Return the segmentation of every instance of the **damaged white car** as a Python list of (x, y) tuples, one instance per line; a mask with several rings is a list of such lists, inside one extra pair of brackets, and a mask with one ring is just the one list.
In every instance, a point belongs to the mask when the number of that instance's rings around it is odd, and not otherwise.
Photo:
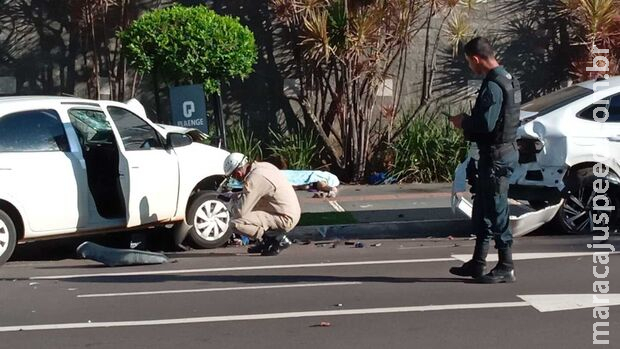
[[(509, 197), (511, 201), (511, 226), (514, 236), (522, 236), (553, 220), (561, 230), (567, 233), (586, 233), (592, 231), (593, 223), (592, 215), (594, 197), (600, 194), (593, 190), (593, 183), (596, 178), (593, 169), (597, 163), (605, 164), (610, 171), (605, 179), (609, 182), (609, 188), (602, 194), (611, 207), (617, 207), (620, 200), (620, 86), (620, 76), (577, 84), (549, 94), (522, 105), (520, 114), (521, 124), (518, 130), (519, 161), (510, 180)], [(467, 165), (474, 166), (478, 153), (473, 144), (466, 160), (457, 167), (453, 187), (453, 206), (471, 217), (471, 205), (467, 191)], [(618, 213), (613, 209), (609, 223), (612, 227), (617, 225)]]
[(230, 219), (228, 210), (215, 191), (224, 178), (222, 164), (229, 152), (200, 143), (204, 138), (195, 130), (151, 123), (142, 105), (135, 99), (126, 103), (90, 100), (66, 97), (24, 96), (0, 98), (0, 265), (9, 259), (15, 248), (16, 243), (67, 235), (130, 230), (156, 226), (172, 225), (186, 232), (199, 247), (212, 248), (220, 246), (227, 241), (231, 233), (228, 228)]

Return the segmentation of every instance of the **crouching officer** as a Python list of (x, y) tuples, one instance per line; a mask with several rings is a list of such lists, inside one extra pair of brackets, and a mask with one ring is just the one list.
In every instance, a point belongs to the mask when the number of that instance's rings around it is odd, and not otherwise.
[(224, 161), (224, 172), (227, 177), (231, 176), (237, 180), (243, 182), (243, 189), (239, 196), (234, 197), (231, 210), (232, 217), (231, 224), (233, 230), (256, 240), (256, 244), (248, 249), (248, 253), (260, 253), (267, 256), (276, 255), (292, 244), (285, 234), (293, 229), (299, 221), (301, 213), (299, 201), (291, 185), (278, 168), (268, 162), (254, 162), (250, 163), (245, 155), (238, 153), (230, 153)]
[[(518, 81), (497, 62), (491, 45), (487, 39), (478, 37), (473, 39), (465, 45), (464, 50), (470, 69), (476, 74), (485, 75), (474, 106), (470, 115), (462, 114), (449, 118), (456, 128), (462, 128), (466, 140), (476, 143), (479, 150), (479, 158), (473, 196), (472, 225), (476, 234), (476, 242), (472, 259), (461, 266), (451, 268), (450, 272), (455, 275), (474, 277), (478, 282), (485, 283), (514, 282), (515, 278), (511, 249), (513, 241), (512, 233), (509, 226), (508, 197), (508, 180), (518, 159), (518, 153), (515, 142), (517, 129), (519, 125), (519, 117), (521, 94)], [(495, 240), (495, 246), (498, 251), (499, 262), (487, 275), (483, 274), (491, 237)]]

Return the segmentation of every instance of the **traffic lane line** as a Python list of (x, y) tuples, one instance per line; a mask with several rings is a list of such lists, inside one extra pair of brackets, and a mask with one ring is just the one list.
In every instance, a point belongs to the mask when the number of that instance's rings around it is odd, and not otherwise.
[(110, 297), (133, 296), (140, 296), (161, 295), (170, 294), (193, 293), (215, 292), (242, 291), (254, 290), (277, 289), (297, 288), (318, 287), (344, 286), (361, 285), (361, 282), (327, 282), (325, 283), (303, 283), (280, 285), (267, 285), (255, 286), (233, 287), (208, 288), (196, 289), (163, 290), (157, 291), (128, 292), (118, 293), (88, 294), (77, 295), (77, 298), (93, 298)]
[[(449, 262), (469, 260), (469, 255), (455, 254), (448, 258), (407, 259), (366, 261), (338, 262), (276, 265), (250, 266), (196, 269), (127, 272), (82, 274), (46, 276), (40, 276), (30, 277), (29, 280), (48, 280), (79, 279), (108, 277), (144, 276), (163, 275), (193, 274), (219, 272), (253, 271), (262, 270), (295, 269), (340, 267), (345, 266), (362, 266), (379, 265), (402, 264), (426, 263)], [(513, 260), (543, 259), (564, 258), (583, 256), (592, 256), (594, 252), (550, 252), (546, 253), (513, 253)], [(490, 255), (488, 260), (492, 261), (494, 257)], [(618, 254), (619, 252), (611, 254)]]
[(521, 307), (530, 306), (526, 301), (510, 302), (467, 304), (436, 305), (381, 308), (351, 309), (337, 310), (310, 311), (277, 313), (234, 315), (214, 316), (183, 318), (176, 318), (153, 320), (100, 322), (65, 323), (30, 325), (4, 326), (0, 327), (0, 332), (36, 331), (45, 330), (61, 330), (95, 328), (128, 327), (145, 326), (175, 325), (205, 323), (266, 320), (300, 318), (357, 315), (386, 314), (395, 313), (423, 312), (449, 310), (465, 310), (498, 308)]
[(107, 277), (144, 276), (161, 275), (166, 275), (189, 274), (219, 272), (250, 271), (263, 270), (289, 269), (302, 268), (323, 268), (347, 266), (379, 265), (394, 264), (428, 263), (439, 262), (454, 262), (455, 258), (448, 258), (409, 259), (393, 260), (362, 261), (346, 262), (315, 263), (303, 264), (271, 265), (257, 266), (253, 266), (213, 268), (174, 270), (144, 271), (132, 272), (104, 273), (80, 274), (59, 275), (47, 276), (38, 276), (27, 278), (30, 280), (52, 280), (77, 279)]

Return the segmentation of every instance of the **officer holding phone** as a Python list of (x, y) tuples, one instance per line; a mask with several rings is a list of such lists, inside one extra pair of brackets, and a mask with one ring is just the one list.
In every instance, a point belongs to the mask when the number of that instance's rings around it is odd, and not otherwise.
[[(472, 277), (482, 283), (516, 282), (512, 257), (512, 233), (509, 226), (508, 199), (508, 180), (518, 159), (518, 152), (515, 144), (520, 112), (521, 94), (518, 81), (497, 62), (491, 45), (487, 39), (476, 37), (466, 44), (464, 50), (470, 69), (476, 74), (485, 76), (470, 115), (462, 114), (451, 116), (450, 120), (455, 127), (462, 129), (466, 140), (476, 143), (479, 150), (479, 157), (474, 188), (472, 219), (473, 228), (476, 234), (476, 242), (472, 259), (461, 266), (451, 268), (450, 272), (455, 275)], [(483, 274), (491, 237), (495, 240), (495, 246), (498, 251), (499, 262), (489, 273)]]

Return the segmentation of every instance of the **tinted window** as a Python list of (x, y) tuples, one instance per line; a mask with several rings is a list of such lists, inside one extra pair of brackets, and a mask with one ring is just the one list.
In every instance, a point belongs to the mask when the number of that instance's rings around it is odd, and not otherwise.
[(582, 119), (593, 121), (596, 113), (597, 121), (601, 123), (605, 115), (605, 111), (600, 109), (596, 110), (598, 108), (607, 108), (609, 116), (605, 122), (609, 122), (620, 123), (620, 95), (616, 95), (609, 98), (607, 98), (600, 101), (579, 112), (577, 116)]
[(570, 86), (535, 99), (521, 106), (521, 109), (530, 112), (544, 113), (567, 105), (572, 102), (580, 99), (593, 93), (593, 90), (578, 86)]
[(36, 110), (10, 114), (0, 117), (0, 152), (27, 152), (50, 151), (69, 151), (68, 141), (61, 121), (59, 115), (53, 110)]
[(122, 138), (124, 146), (127, 151), (140, 150), (147, 150), (153, 148), (162, 148), (162, 142), (159, 135), (154, 129), (138, 116), (125, 109), (114, 107), (109, 107), (108, 110)]
[(609, 117), (607, 121), (608, 122), (620, 122), (620, 95), (616, 95), (611, 98), (609, 106)]

